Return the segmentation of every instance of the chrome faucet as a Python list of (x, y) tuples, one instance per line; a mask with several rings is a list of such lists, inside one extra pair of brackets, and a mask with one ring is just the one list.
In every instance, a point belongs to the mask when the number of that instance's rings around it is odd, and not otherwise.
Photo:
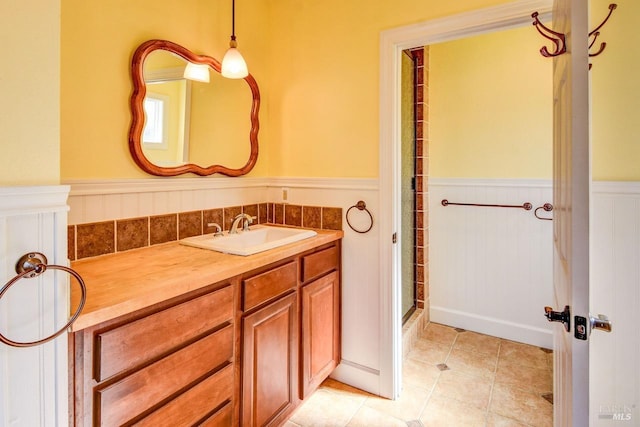
[(243, 213), (236, 216), (233, 221), (232, 225), (230, 229), (229, 234), (237, 234), (240, 223), (243, 223), (242, 227), (243, 231), (249, 231), (249, 225), (253, 223), (253, 220), (257, 219), (257, 217), (249, 215), (245, 213)]

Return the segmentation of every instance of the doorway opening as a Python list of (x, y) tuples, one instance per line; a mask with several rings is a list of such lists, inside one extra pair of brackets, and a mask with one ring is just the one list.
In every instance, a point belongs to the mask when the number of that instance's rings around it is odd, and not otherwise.
[[(402, 346), (401, 269), (402, 257), (401, 248), (391, 239), (401, 228), (400, 143), (401, 114), (400, 93), (400, 61), (404, 50), (498, 30), (530, 25), (531, 8), (539, 10), (541, 16), (550, 17), (552, 2), (544, 0), (536, 1), (523, 0), (512, 3), (447, 17), (383, 32), (381, 39), (381, 79), (380, 104), (381, 108), (380, 151), (380, 204), (382, 208), (380, 226), (380, 254), (385, 261), (380, 264), (380, 275), (382, 279), (381, 299), (390, 303), (382, 307), (381, 338), (381, 348), (387, 349), (380, 354), (381, 395), (397, 399), (401, 390), (402, 365)], [(427, 305), (430, 297), (425, 289)], [(416, 188), (422, 184), (417, 178)]]

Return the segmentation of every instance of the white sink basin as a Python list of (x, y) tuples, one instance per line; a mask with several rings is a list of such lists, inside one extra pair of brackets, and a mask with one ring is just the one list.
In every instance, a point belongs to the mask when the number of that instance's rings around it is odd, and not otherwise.
[(305, 229), (289, 228), (261, 225), (250, 226), (249, 231), (240, 231), (236, 234), (229, 234), (226, 232), (221, 236), (213, 236), (213, 234), (200, 235), (183, 239), (178, 242), (181, 244), (230, 254), (246, 256), (282, 246), (291, 243), (317, 235), (316, 231)]

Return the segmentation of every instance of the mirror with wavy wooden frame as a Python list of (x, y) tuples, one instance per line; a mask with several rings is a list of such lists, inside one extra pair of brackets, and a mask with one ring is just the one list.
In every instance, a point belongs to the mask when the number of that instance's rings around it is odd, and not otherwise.
[[(256, 164), (258, 153), (258, 115), (260, 104), (260, 93), (255, 80), (250, 73), (244, 80), (250, 89), (251, 97), (246, 102), (235, 99), (210, 100), (216, 105), (216, 109), (204, 109), (200, 106), (190, 105), (190, 116), (197, 117), (210, 112), (224, 110), (226, 105), (242, 103), (241, 111), (246, 111), (247, 132), (243, 128), (235, 131), (247, 136), (241, 136), (242, 141), (238, 141), (236, 136), (230, 137), (229, 127), (235, 121), (213, 114), (213, 117), (204, 117), (209, 129), (227, 129), (216, 139), (223, 139), (214, 142), (210, 134), (187, 137), (190, 151), (205, 153), (207, 157), (196, 162), (192, 158), (166, 163), (152, 159), (150, 149), (145, 149), (143, 141), (143, 132), (145, 128), (145, 102), (152, 82), (144, 77), (149, 74), (145, 70), (145, 60), (157, 52), (167, 52), (184, 60), (195, 64), (203, 64), (210, 67), (210, 73), (216, 78), (220, 76), (221, 66), (219, 61), (209, 56), (198, 55), (175, 43), (164, 40), (149, 40), (138, 47), (133, 56), (131, 70), (133, 90), (130, 100), (132, 120), (129, 132), (129, 148), (134, 161), (144, 171), (155, 176), (174, 176), (187, 173), (205, 176), (217, 173), (229, 176), (240, 176), (249, 173)], [(216, 164), (215, 153), (222, 150), (222, 143), (227, 150), (240, 146), (247, 141), (248, 149), (239, 151), (249, 155), (243, 166), (226, 165)], [(189, 89), (192, 82), (187, 81), (187, 86)], [(241, 159), (240, 164), (245, 161)], [(187, 124), (187, 134), (189, 129)]]

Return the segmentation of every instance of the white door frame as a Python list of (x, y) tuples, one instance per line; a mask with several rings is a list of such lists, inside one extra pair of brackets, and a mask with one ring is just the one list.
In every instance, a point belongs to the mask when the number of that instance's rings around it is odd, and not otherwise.
[[(401, 85), (401, 55), (403, 50), (490, 32), (532, 25), (531, 13), (539, 11), (541, 20), (550, 19), (553, 0), (516, 0), (502, 5), (468, 12), (432, 20), (417, 24), (388, 30), (381, 33), (380, 48), (380, 133), (379, 153), (380, 259), (380, 395), (394, 399), (398, 397), (401, 389), (402, 367), (402, 329), (400, 265), (401, 261), (400, 240), (395, 245), (391, 240), (395, 232), (400, 239), (400, 150), (401, 114), (400, 107)], [(546, 43), (541, 36), (541, 46)]]

